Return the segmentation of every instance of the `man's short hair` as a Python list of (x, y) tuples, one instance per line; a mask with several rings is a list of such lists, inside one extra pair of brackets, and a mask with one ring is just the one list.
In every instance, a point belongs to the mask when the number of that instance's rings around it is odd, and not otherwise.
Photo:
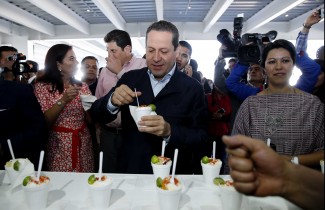
[(192, 59), (190, 59), (190, 64), (189, 64), (192, 68), (193, 71), (197, 71), (198, 67), (198, 64), (196, 60)]
[(11, 46), (0, 46), (0, 58), (2, 58), (2, 52), (5, 52), (12, 51), (17, 53), (19, 51), (17, 49)]
[(237, 61), (237, 59), (235, 58), (230, 58), (228, 62), (228, 63), (232, 62), (236, 63)]
[(192, 48), (190, 44), (188, 42), (184, 41), (179, 41), (179, 45), (188, 49), (189, 49), (189, 54), (191, 57), (192, 53)]
[(123, 49), (128, 45), (132, 47), (132, 44), (131, 39), (128, 33), (128, 32), (121, 30), (116, 29), (111, 31), (104, 37), (104, 39), (105, 43), (114, 42), (116, 42), (117, 46), (121, 47)]
[(91, 60), (96, 60), (97, 64), (98, 63), (98, 59), (96, 57), (92, 56), (87, 56), (83, 58), (81, 62), (82, 65), (86, 60), (90, 59)]
[(146, 32), (146, 41), (147, 39), (148, 33), (153, 30), (158, 31), (160, 31), (171, 32), (173, 35), (172, 43), (174, 47), (174, 50), (176, 50), (178, 46), (179, 42), (179, 32), (176, 26), (170, 22), (163, 20), (159, 20), (161, 21), (155, 22), (149, 26)]

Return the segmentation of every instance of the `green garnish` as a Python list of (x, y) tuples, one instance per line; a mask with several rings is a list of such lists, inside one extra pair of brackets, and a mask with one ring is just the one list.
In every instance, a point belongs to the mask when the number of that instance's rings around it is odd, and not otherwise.
[(156, 106), (153, 104), (149, 104), (148, 106), (150, 107), (152, 111), (155, 111), (156, 110)]
[(88, 178), (88, 184), (92, 185), (96, 180), (96, 178), (94, 174), (92, 175)]
[(213, 183), (216, 185), (223, 185), (227, 183), (220, 177), (216, 177), (215, 179), (214, 177)]
[(205, 156), (201, 159), (202, 163), (206, 164), (209, 163), (209, 158), (206, 156)]
[(159, 162), (159, 158), (155, 155), (153, 155), (151, 159), (151, 161), (154, 165), (155, 164)]
[(156, 183), (157, 187), (161, 188), (162, 186), (162, 180), (163, 182), (162, 178), (158, 177), (156, 180)]
[(23, 186), (26, 186), (29, 182), (31, 180), (31, 176), (26, 176), (23, 181)]
[(17, 162), (16, 160), (13, 166), (14, 170), (19, 171), (20, 163), (17, 159)]

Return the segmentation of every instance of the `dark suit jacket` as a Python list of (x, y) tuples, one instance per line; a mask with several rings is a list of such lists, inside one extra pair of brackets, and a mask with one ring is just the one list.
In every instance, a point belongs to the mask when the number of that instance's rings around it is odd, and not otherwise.
[[(132, 89), (135, 88), (143, 93), (139, 98), (140, 105), (156, 104), (156, 114), (163, 116), (166, 121), (170, 123), (171, 127), (171, 136), (164, 155), (173, 159), (175, 147), (179, 149), (177, 165), (177, 174), (184, 174), (201, 173), (200, 160), (204, 145), (207, 139), (207, 106), (203, 89), (201, 85), (196, 80), (177, 70), (175, 72), (168, 83), (159, 93), (155, 98), (154, 96), (148, 73), (148, 68), (131, 71), (124, 74), (115, 87), (125, 84)], [(123, 142), (121, 156), (118, 161), (119, 167), (121, 173), (152, 173), (150, 160), (152, 155), (160, 155), (162, 142), (163, 138), (151, 134), (139, 132), (137, 127), (129, 111), (129, 105), (120, 106), (123, 132)], [(92, 106), (90, 111), (93, 119), (102, 123), (106, 123), (116, 118), (116, 115), (112, 115), (106, 108), (109, 98), (116, 88), (114, 88), (105, 96), (97, 100)], [(135, 99), (131, 105), (136, 106), (137, 103)]]
[(16, 82), (1, 80), (0, 78), (0, 141), (2, 149), (2, 155), (0, 151), (0, 168), (4, 169), (5, 162), (12, 159), (8, 148), (7, 139), (10, 139), (13, 149), (16, 158), (27, 158), (32, 161), (36, 171), (38, 163), (40, 152), (44, 147), (46, 139), (47, 129), (45, 119), (40, 106), (33, 92), (32, 86), (28, 84), (21, 84)]

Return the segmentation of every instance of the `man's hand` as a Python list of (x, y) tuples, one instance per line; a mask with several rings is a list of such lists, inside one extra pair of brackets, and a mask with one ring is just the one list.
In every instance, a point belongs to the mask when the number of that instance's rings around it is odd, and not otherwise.
[(109, 54), (109, 55), (106, 59), (106, 66), (108, 69), (109, 70), (114, 73), (117, 74), (123, 69), (123, 66), (121, 60), (118, 59), (113, 56), (114, 55)]
[[(115, 106), (120, 106), (132, 103), (134, 100), (136, 96), (136, 93), (127, 86), (123, 84), (118, 87), (117, 87), (112, 95), (111, 99), (111, 103)], [(141, 96), (141, 92), (137, 92), (137, 95), (138, 97)]]
[(188, 64), (187, 64), (184, 69), (185, 73), (189, 76), (192, 77), (193, 72), (192, 67)]
[(151, 115), (149, 116), (143, 116), (139, 122), (138, 124), (141, 126), (147, 126), (145, 127), (139, 127), (139, 131), (149, 133), (157, 136), (166, 137), (171, 135), (171, 130), (170, 125), (169, 123), (165, 121), (163, 117), (159, 115)]
[(321, 20), (318, 10), (314, 10), (313, 13), (308, 16), (304, 23), (304, 24), (306, 27), (310, 27), (317, 23)]

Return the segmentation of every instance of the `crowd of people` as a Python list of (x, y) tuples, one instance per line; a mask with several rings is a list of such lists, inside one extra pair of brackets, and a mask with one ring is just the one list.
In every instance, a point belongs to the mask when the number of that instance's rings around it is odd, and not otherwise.
[[(221, 47), (215, 63), (215, 72), (214, 81), (204, 78), (198, 68), (198, 64), (192, 57), (192, 46), (184, 40), (179, 41), (179, 32), (175, 25), (167, 21), (159, 21), (150, 25), (146, 32), (146, 51), (145, 58), (136, 58), (132, 53), (132, 45), (130, 35), (124, 30), (112, 30), (104, 38), (108, 53), (105, 67), (99, 69), (98, 60), (92, 56), (85, 57), (81, 62), (82, 81), (74, 79), (79, 63), (72, 47), (65, 44), (56, 44), (49, 49), (45, 57), (45, 68), (40, 73), (17, 75), (12, 71), (13, 61), (7, 58), (18, 52), (14, 47), (0, 46), (0, 64), (2, 69), (0, 83), (0, 145), (1, 167), (11, 158), (6, 140), (10, 138), (17, 157), (27, 157), (36, 165), (36, 156), (42, 148), (46, 150), (45, 169), (51, 171), (78, 172), (93, 172), (98, 170), (97, 160), (99, 151), (103, 151), (103, 173), (124, 173), (151, 174), (150, 156), (160, 154), (162, 140), (167, 142), (165, 156), (173, 157), (174, 149), (179, 149), (176, 174), (202, 174), (200, 162), (202, 156), (212, 156), (212, 142), (216, 142), (216, 157), (224, 162), (221, 173), (231, 174), (239, 191), (259, 196), (272, 195), (281, 195), (303, 207), (309, 207), (312, 199), (305, 202), (289, 192), (284, 194), (278, 189), (269, 189), (268, 181), (277, 183), (279, 178), (282, 185), (296, 174), (291, 169), (293, 163), (301, 165), (297, 171), (301, 172), (313, 170), (312, 174), (319, 179), (319, 161), (324, 159), (324, 47), (320, 48), (314, 61), (306, 54), (308, 35), (311, 26), (319, 22), (321, 18), (315, 12), (307, 17), (298, 36), (296, 46), (286, 40), (278, 39), (265, 45), (260, 63), (240, 63), (235, 57), (229, 60), (227, 69), (225, 69), (226, 61), (222, 54), (226, 46)], [(131, 115), (130, 106), (155, 104), (157, 115), (144, 116), (137, 124)], [(84, 110), (81, 95), (93, 95), (97, 97), (90, 109)], [(295, 66), (303, 72), (295, 86), (289, 85), (289, 79)], [(261, 161), (255, 153), (259, 154), (265, 150), (264, 162), (272, 162), (274, 168), (263, 169)], [(271, 143), (277, 155), (266, 147), (267, 140)], [(291, 170), (290, 177), (281, 177), (284, 170)], [(310, 192), (310, 196), (315, 196), (316, 185)], [(261, 170), (262, 175), (255, 176), (255, 170)]]

